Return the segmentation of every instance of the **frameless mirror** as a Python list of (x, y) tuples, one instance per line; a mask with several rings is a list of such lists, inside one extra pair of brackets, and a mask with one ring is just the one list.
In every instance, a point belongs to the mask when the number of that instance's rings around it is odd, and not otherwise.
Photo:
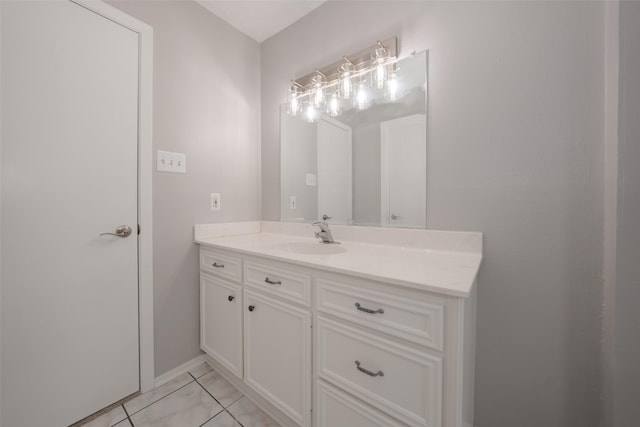
[(287, 114), (287, 104), (282, 105), (280, 111), (281, 163), (281, 222), (310, 222), (322, 220), (335, 224), (412, 228), (426, 228), (426, 172), (427, 158), (426, 85), (427, 53), (423, 52), (397, 61), (397, 91), (394, 100), (386, 90), (367, 87), (366, 98), (367, 108), (361, 109), (352, 103), (342, 105), (341, 114), (335, 117), (322, 113), (311, 123), (303, 113), (293, 116)]

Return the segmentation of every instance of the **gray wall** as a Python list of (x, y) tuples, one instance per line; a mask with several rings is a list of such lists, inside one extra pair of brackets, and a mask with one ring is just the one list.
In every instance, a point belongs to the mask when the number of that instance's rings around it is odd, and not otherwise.
[[(260, 219), (260, 106), (258, 100), (260, 89), (260, 45), (241, 33), (194, 2), (188, 1), (110, 1), (110, 3), (154, 28), (154, 81), (153, 142), (154, 152), (159, 149), (186, 153), (186, 175), (153, 172), (154, 250), (155, 368), (157, 376), (199, 355), (199, 285), (197, 247), (193, 243), (193, 224)], [(220, 192), (222, 211), (213, 213), (210, 208), (210, 192)]]
[(262, 44), (262, 219), (279, 219), (279, 168), (278, 105), (286, 100), (288, 81), (396, 33), (399, 37), (402, 54), (429, 49), (428, 200), (428, 229), (483, 231), (485, 235), (485, 256), (479, 279), (476, 397), (476, 420), (478, 427), (588, 427), (598, 425), (600, 377), (600, 312), (602, 277), (604, 86), (604, 3), (588, 2), (391, 2), (329, 2)]
[(620, 2), (620, 24), (619, 125), (618, 202), (615, 303), (614, 322), (615, 327), (613, 412), (615, 427), (637, 427), (640, 417), (640, 392), (638, 388), (640, 381), (640, 262), (640, 166), (640, 63), (640, 2)]

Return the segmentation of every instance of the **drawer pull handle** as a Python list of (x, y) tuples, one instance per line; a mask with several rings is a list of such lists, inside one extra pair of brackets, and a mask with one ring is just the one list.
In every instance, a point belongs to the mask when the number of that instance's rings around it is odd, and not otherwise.
[(268, 278), (270, 277), (266, 277), (264, 281), (269, 284), (276, 285), (281, 285), (282, 283), (282, 282), (278, 280), (279, 281), (273, 281)]
[(215, 261), (212, 265), (213, 267), (218, 268), (224, 268), (224, 264), (219, 264), (216, 262)]
[(382, 376), (380, 377), (384, 376), (384, 375), (383, 371), (379, 370), (379, 371), (375, 373), (366, 369), (366, 368), (361, 367), (361, 363), (360, 362), (356, 360), (355, 363), (357, 370), (367, 375), (373, 377)]
[(248, 308), (249, 311), (252, 312), (254, 311), (255, 307), (254, 305), (249, 305)]
[(382, 308), (375, 310), (370, 309), (363, 307), (358, 303), (355, 303), (355, 307), (359, 310), (367, 313), (374, 314), (383, 314), (384, 312), (384, 310)]
[(231, 302), (233, 301), (235, 297), (231, 295), (229, 296), (228, 297), (228, 301)]

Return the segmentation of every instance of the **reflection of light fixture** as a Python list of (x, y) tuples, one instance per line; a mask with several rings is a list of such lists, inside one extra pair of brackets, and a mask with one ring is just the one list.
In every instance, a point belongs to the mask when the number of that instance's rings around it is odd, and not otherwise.
[(387, 81), (386, 98), (392, 102), (396, 102), (398, 90), (397, 69), (395, 63), (393, 69)]
[[(352, 105), (361, 110), (369, 107), (371, 95), (365, 86), (371, 86), (378, 89), (385, 89), (384, 94), (389, 101), (395, 101), (397, 97), (397, 79), (395, 71), (389, 68), (397, 62), (396, 51), (397, 39), (393, 37), (382, 42), (378, 41), (375, 45), (356, 54), (346, 57), (333, 65), (314, 72), (302, 78), (292, 81), (288, 95), (288, 111), (290, 115), (295, 115), (304, 110), (304, 118), (310, 122), (317, 120), (317, 115), (321, 110), (334, 117), (342, 114), (343, 100), (355, 100)], [(313, 109), (308, 108), (309, 104)]]
[(356, 98), (356, 102), (355, 104), (358, 110), (363, 110), (367, 108), (368, 106), (368, 97), (367, 90), (364, 83), (364, 80), (362, 80), (359, 85), (357, 91)]
[(387, 79), (387, 69), (389, 57), (389, 51), (379, 40), (377, 43), (377, 47), (371, 55), (371, 82), (373, 86), (379, 89), (382, 89)]
[(340, 105), (340, 100), (337, 93), (333, 93), (327, 104), (327, 113), (332, 117), (336, 117), (341, 114)]
[(306, 121), (310, 123), (314, 123), (316, 121), (317, 117), (317, 111), (316, 107), (312, 104), (308, 104), (305, 111), (305, 117)]

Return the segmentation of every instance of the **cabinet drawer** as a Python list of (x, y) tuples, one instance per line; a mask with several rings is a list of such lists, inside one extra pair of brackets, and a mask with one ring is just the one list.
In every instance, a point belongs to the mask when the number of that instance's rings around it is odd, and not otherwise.
[(423, 345), (439, 350), (443, 350), (444, 342), (444, 332), (445, 300), (434, 297), (418, 299), (398, 296), (395, 288), (380, 285), (373, 289), (365, 283), (359, 285), (343, 283), (338, 281), (319, 278), (317, 282), (317, 299), (319, 311), (337, 316), (350, 321)]
[(241, 282), (242, 263), (241, 259), (227, 255), (223, 255), (217, 252), (204, 249), (200, 249), (200, 268), (204, 271), (226, 278), (236, 281)]
[(396, 421), (377, 410), (342, 391), (319, 380), (318, 390), (316, 417), (315, 427), (402, 427), (406, 425)]
[(441, 355), (408, 347), (356, 328), (345, 326), (324, 318), (320, 318), (318, 328), (318, 373), (321, 378), (334, 384), (353, 394), (357, 397), (410, 425), (417, 426), (439, 427), (441, 422), (442, 390), (442, 359)]
[(311, 276), (273, 266), (268, 266), (253, 262), (245, 261), (244, 271), (245, 284), (249, 285), (271, 294), (279, 296), (306, 306), (310, 306), (310, 292)]

